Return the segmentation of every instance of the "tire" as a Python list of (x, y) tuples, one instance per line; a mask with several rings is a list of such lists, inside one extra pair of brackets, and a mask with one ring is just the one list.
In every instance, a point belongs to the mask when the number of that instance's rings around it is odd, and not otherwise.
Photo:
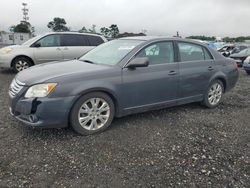
[(211, 82), (208, 88), (204, 97), (203, 103), (206, 107), (210, 108), (214, 108), (218, 106), (221, 101), (224, 91), (224, 87), (223, 83), (219, 80), (215, 80)]
[(115, 109), (114, 104), (112, 100), (107, 94), (100, 92), (93, 92), (82, 96), (82, 97), (78, 99), (76, 103), (73, 106), (70, 115), (70, 123), (73, 129), (78, 133), (82, 135), (90, 135), (92, 134), (101, 132), (109, 127), (114, 117), (115, 111)]
[(13, 62), (12, 67), (15, 73), (17, 73), (32, 66), (32, 64), (31, 60), (25, 57), (18, 57), (14, 59)]
[(250, 75), (250, 71), (246, 71), (247, 74)]

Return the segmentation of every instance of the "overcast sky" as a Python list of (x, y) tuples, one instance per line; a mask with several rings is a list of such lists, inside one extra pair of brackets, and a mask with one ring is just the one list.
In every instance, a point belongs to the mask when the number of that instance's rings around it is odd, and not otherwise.
[(250, 36), (250, 0), (22, 0), (1, 0), (0, 11), (0, 30), (7, 30), (12, 25), (18, 24), (22, 18), (22, 2), (28, 3), (30, 22), (35, 28), (37, 33), (41, 33), (49, 31), (46, 24), (55, 17), (60, 17), (65, 18), (67, 25), (73, 30), (79, 30), (84, 26), (89, 29), (93, 23), (99, 28), (113, 24), (117, 24), (121, 32), (140, 32), (145, 29), (148, 35), (162, 35), (171, 36), (175, 35), (177, 30), (183, 36), (195, 35), (232, 36), (246, 35)]

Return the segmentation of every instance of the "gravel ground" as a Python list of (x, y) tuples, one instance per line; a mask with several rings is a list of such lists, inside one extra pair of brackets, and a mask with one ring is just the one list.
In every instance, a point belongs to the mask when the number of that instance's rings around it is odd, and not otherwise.
[(29, 128), (22, 125), (10, 116), (8, 110), (8, 87), (14, 74), (7, 70), (0, 70), (0, 155), (0, 187), (123, 187), (244, 187), (250, 187), (250, 125), (249, 121), (250, 111), (250, 76), (246, 75), (244, 71), (240, 72), (240, 79), (235, 89), (225, 95), (222, 103), (218, 108), (211, 110), (194, 103), (187, 105), (145, 113), (125, 117), (116, 119), (110, 129), (100, 134), (86, 137), (79, 136), (70, 129), (54, 129), (46, 130)]

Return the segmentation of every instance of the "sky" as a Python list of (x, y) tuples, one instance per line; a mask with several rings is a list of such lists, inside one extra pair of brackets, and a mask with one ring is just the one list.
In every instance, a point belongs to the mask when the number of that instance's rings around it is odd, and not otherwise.
[(65, 19), (71, 30), (79, 30), (84, 26), (89, 29), (93, 23), (98, 28), (107, 27), (113, 24), (117, 24), (121, 33), (124, 32), (133, 32), (137, 33), (146, 30), (148, 35), (157, 35), (174, 36), (178, 30), (180, 35), (185, 37), (192, 35), (205, 35), (221, 37), (230, 36), (228, 37), (245, 36), (250, 36), (250, 0), (1, 0), (0, 11), (0, 30), (8, 31), (10, 26), (18, 24), (22, 18), (22, 2), (28, 3), (30, 21), (29, 21), (35, 28), (37, 34), (51, 31), (47, 27), (48, 22), (55, 17), (60, 17)]

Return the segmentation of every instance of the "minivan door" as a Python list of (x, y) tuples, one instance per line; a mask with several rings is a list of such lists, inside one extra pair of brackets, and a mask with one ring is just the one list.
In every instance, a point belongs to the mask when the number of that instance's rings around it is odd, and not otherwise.
[(122, 72), (123, 84), (122, 94), (122, 98), (123, 108), (126, 110), (131, 110), (141, 108), (148, 108), (167, 104), (174, 105), (176, 100), (179, 84), (179, 75), (178, 64), (175, 60), (173, 42), (169, 41), (164, 42), (158, 42), (151, 44), (140, 51), (135, 57), (145, 57), (149, 58), (149, 67), (139, 67), (135, 69), (124, 68)]
[(63, 59), (63, 56), (60, 45), (60, 35), (56, 34), (50, 34), (52, 35), (48, 35), (42, 38), (36, 42), (31, 46), (33, 48), (34, 56), (35, 61), (37, 64), (42, 63), (53, 61), (59, 61)]
[(90, 46), (88, 40), (86, 36), (81, 34), (63, 34), (61, 37), (62, 43), (62, 47), (63, 59), (66, 60), (71, 60), (77, 58), (78, 58), (89, 51), (95, 47)]

